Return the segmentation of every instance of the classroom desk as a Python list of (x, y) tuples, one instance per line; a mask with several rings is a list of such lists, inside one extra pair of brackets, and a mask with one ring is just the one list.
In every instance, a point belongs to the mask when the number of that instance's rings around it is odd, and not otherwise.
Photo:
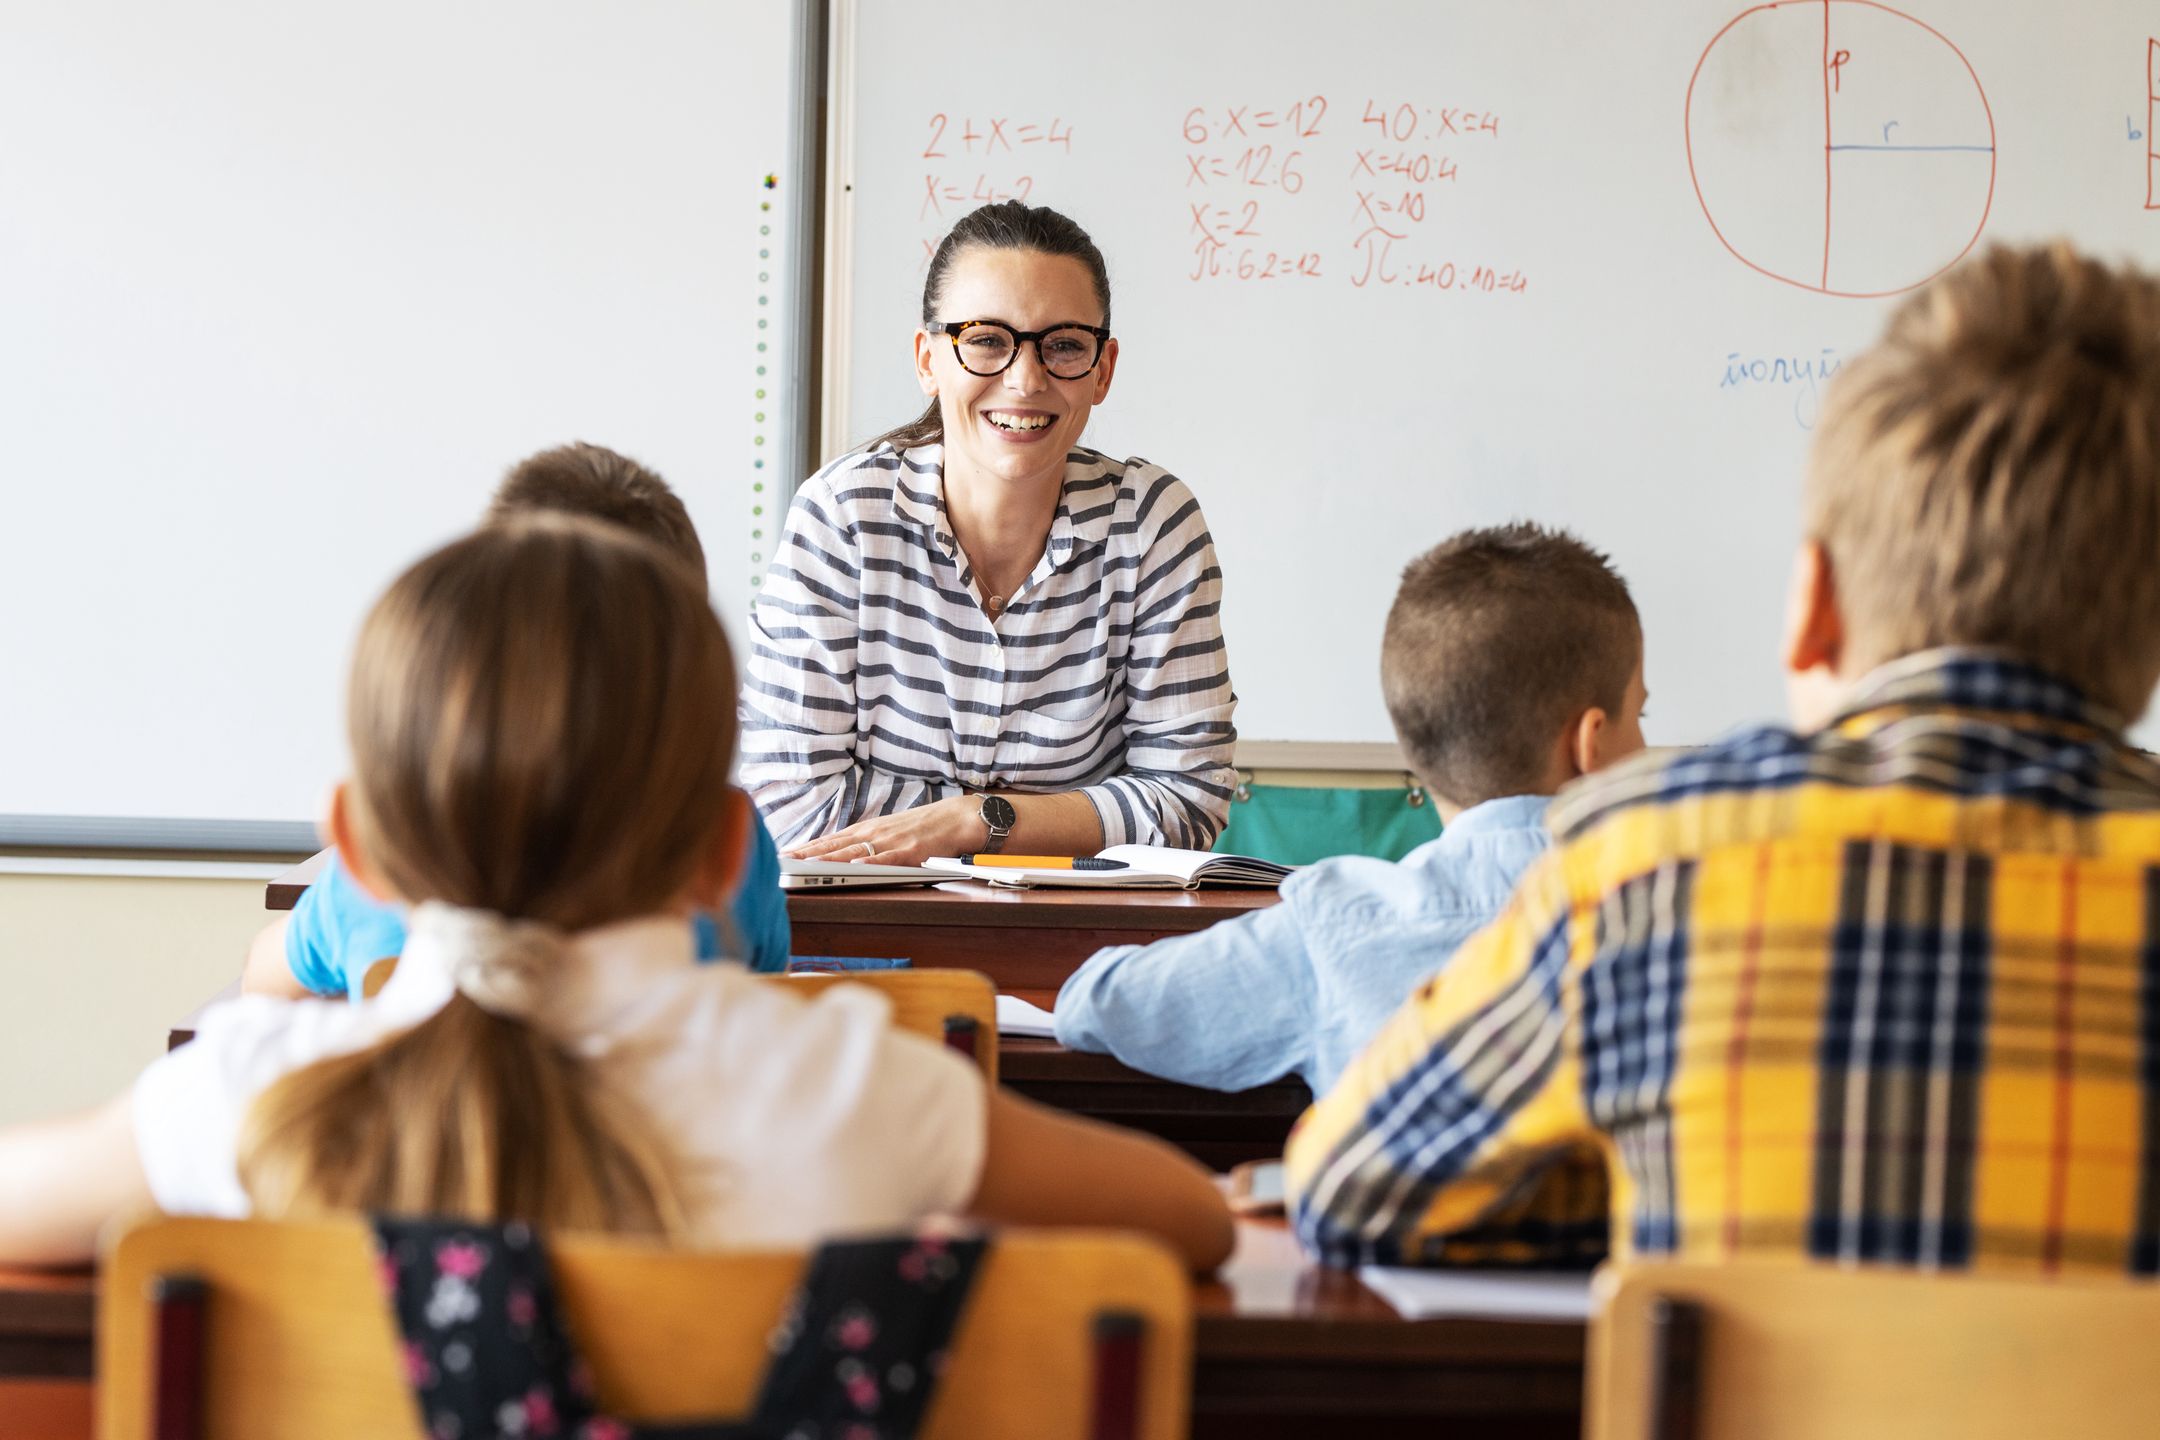
[(1326, 1270), (1305, 1259), (1282, 1220), (1239, 1220), (1237, 1250), (1219, 1275), (1195, 1287), (1194, 1435), (1252, 1440), (1339, 1434), (1374, 1440), (1443, 1435), (1449, 1440), (1580, 1440), (1587, 1327), (1578, 1322), (1455, 1319), (1407, 1321), (1352, 1273)]
[[(1280, 1221), (1240, 1220), (1237, 1252), (1219, 1276), (1195, 1287), (1194, 1435), (1264, 1440), (1279, 1436), (1350, 1433), (1373, 1438), (1444, 1433), (1452, 1440), (1555, 1440), (1578, 1437), (1586, 1329), (1578, 1323), (1456, 1320), (1405, 1321), (1353, 1275), (1320, 1270), (1304, 1259)], [(87, 1270), (54, 1274), (0, 1268), (0, 1383), (32, 1377), (86, 1381), (92, 1375), (96, 1276)]]
[(999, 1076), (1001, 1086), (1053, 1108), (1150, 1133), (1173, 1143), (1218, 1172), (1249, 1160), (1280, 1156), (1292, 1126), (1311, 1101), (1310, 1091), (1294, 1075), (1245, 1092), (1225, 1093), (1188, 1086), (1136, 1071), (1109, 1056), (1071, 1051), (1046, 1038), (999, 1036)]
[[(997, 890), (970, 881), (904, 890), (795, 891), (786, 899), (796, 955), (906, 958), (915, 965), (976, 969), (990, 976), (999, 990), (1047, 1007), (1066, 977), (1087, 957), (1103, 946), (1142, 943), (1193, 931), (1277, 902), (1273, 888), (1199, 891)], [(327, 861), (327, 850), (280, 874), (266, 885), (266, 909), (290, 910)]]
[(93, 1330), (95, 1297), (93, 1276), (83, 1269), (48, 1271), (0, 1268), (0, 1380), (88, 1379), (94, 1373), (88, 1341)]

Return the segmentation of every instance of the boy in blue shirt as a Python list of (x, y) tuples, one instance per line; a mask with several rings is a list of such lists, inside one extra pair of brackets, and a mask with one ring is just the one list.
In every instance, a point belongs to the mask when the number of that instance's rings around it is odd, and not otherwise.
[[(242, 990), (252, 993), (362, 997), (366, 973), (380, 961), (401, 954), (406, 933), (402, 913), (363, 892), (333, 855), (325, 869), (303, 894), (290, 915), (266, 927), (253, 942), (242, 977)], [(702, 547), (682, 500), (654, 472), (606, 448), (578, 443), (535, 454), (512, 469), (495, 492), (483, 523), (534, 512), (574, 513), (632, 529), (685, 561), (701, 579), (707, 573)], [(724, 915), (693, 917), (699, 958), (736, 957), (759, 971), (784, 971), (789, 954), (790, 936), (776, 845), (754, 808), (744, 873), (732, 904)]]
[(1298, 870), (1284, 883), (1279, 904), (1191, 935), (1099, 951), (1066, 981), (1055, 1004), (1056, 1037), (1070, 1049), (1110, 1053), (1134, 1068), (1189, 1084), (1237, 1092), (1294, 1072), (1322, 1094), (1415, 988), (1503, 908), (1521, 874), (1546, 847), (1545, 802), (1563, 783), (1642, 749), (1643, 639), (1633, 599), (1604, 556), (1563, 533), (1521, 523), (1459, 534), (1409, 564), (1385, 625), (1381, 664), (1384, 699), (1403, 751), (1439, 807), (1444, 833), (1396, 863), (1352, 855)]

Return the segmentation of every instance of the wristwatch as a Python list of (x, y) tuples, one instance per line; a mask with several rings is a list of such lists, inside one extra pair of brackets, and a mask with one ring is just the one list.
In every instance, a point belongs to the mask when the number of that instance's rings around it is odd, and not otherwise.
[(1009, 801), (996, 794), (987, 794), (982, 797), (979, 814), (988, 831), (988, 836), (981, 853), (997, 854), (1018, 820), (1016, 811)]

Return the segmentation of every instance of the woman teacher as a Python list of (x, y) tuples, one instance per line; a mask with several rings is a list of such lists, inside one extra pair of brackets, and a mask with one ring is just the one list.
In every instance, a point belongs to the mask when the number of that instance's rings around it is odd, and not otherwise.
[(930, 264), (913, 358), (929, 406), (921, 418), (824, 467), (799, 490), (756, 609), (744, 711), (742, 776), (785, 852), (802, 857), (899, 863), (972, 852), (1086, 854), (1123, 842), (1207, 849), (1225, 821), (1233, 789), (1233, 696), (1220, 626), (1220, 571), (1200, 507), (1182, 482), (1148, 461), (1111, 459), (1078, 445), (1092, 409), (1107, 396), (1118, 358), (1104, 257), (1082, 229), (1056, 211), (1009, 202), (974, 210), (942, 241)]

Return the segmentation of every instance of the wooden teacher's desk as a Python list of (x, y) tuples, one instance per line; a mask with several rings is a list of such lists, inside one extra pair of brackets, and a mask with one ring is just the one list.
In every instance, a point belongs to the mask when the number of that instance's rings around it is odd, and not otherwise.
[[(1195, 1287), (1194, 1434), (1262, 1440), (1277, 1436), (1355, 1434), (1367, 1438), (1447, 1433), (1451, 1440), (1544, 1440), (1578, 1436), (1586, 1329), (1576, 1321), (1404, 1320), (1353, 1274), (1324, 1271), (1306, 1261), (1280, 1221), (1240, 1221), (1237, 1253), (1220, 1275)], [(0, 1405), (22, 1379), (86, 1384), (92, 1374), (96, 1277), (88, 1272), (54, 1274), (0, 1269)]]

